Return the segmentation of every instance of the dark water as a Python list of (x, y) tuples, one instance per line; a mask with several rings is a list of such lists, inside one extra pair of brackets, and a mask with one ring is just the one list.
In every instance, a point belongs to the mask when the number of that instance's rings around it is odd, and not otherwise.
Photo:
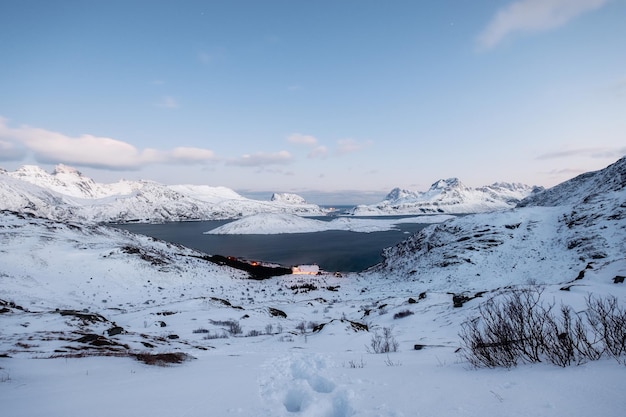
[(362, 233), (343, 231), (329, 231), (309, 233), (266, 235), (206, 235), (202, 233), (218, 227), (230, 221), (200, 221), (196, 222), (178, 222), (162, 224), (123, 224), (114, 226), (145, 235), (197, 249), (211, 255), (233, 256), (246, 259), (278, 263), (287, 267), (302, 264), (317, 264), (325, 271), (354, 272), (361, 271), (382, 261), (381, 253), (384, 248), (392, 246), (402, 241), (411, 233), (421, 230), (427, 224), (401, 224), (396, 226), (401, 230), (380, 232)]

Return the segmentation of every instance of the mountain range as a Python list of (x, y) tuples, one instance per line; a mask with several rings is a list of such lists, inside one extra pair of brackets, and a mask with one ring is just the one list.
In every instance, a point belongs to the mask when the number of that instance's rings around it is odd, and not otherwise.
[(229, 188), (200, 185), (165, 185), (149, 181), (121, 181), (110, 184), (98, 183), (73, 168), (58, 164), (51, 174), (36, 166), (24, 166), (14, 172), (0, 171), (0, 209), (4, 209), (25, 212), (49, 219), (94, 222), (158, 222), (192, 220), (232, 219), (259, 213), (284, 213), (308, 216), (324, 215), (325, 211), (316, 205), (307, 203), (302, 197), (292, 194), (275, 193), (270, 201), (253, 200), (244, 197)]
[(424, 192), (395, 188), (381, 202), (370, 205), (360, 205), (348, 211), (349, 214), (362, 216), (367, 215), (405, 215), (414, 214), (445, 213), (454, 214), (487, 212), (510, 209), (525, 197), (543, 190), (543, 187), (531, 186), (518, 183), (511, 183), (501, 182), (486, 186), (475, 188), (466, 186), (457, 178), (450, 178), (437, 181), (431, 185), (430, 189)]
[[(326, 215), (327, 211), (314, 204), (307, 203), (303, 197), (289, 193), (274, 193), (269, 201), (253, 200), (242, 196), (233, 190), (225, 187), (202, 185), (166, 185), (147, 180), (133, 181), (121, 180), (115, 183), (106, 184), (98, 183), (75, 169), (64, 165), (57, 165), (50, 174), (38, 166), (26, 165), (13, 172), (0, 170), (0, 209), (23, 211), (54, 220), (77, 220), (91, 222), (164, 222), (169, 221), (234, 219), (261, 213), (290, 214), (302, 216), (315, 216)], [(397, 188), (393, 189), (382, 202), (370, 205), (359, 205), (344, 213), (357, 216), (402, 215), (446, 213), (450, 214), (486, 212), (509, 209), (527, 196), (538, 193), (543, 188), (514, 183), (499, 183), (477, 188), (466, 187), (456, 177), (435, 182), (427, 192), (420, 192)]]

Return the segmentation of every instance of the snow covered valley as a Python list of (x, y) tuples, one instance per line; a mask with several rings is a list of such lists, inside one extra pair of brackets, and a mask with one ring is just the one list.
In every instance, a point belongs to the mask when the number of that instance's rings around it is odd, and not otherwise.
[[(10, 211), (0, 211), (0, 405), (3, 415), (14, 416), (298, 416), (622, 416), (626, 401), (623, 392), (626, 352), (614, 354), (604, 350), (592, 360), (572, 352), (573, 363), (560, 367), (543, 351), (536, 361), (520, 359), (511, 367), (475, 368), (467, 358), (471, 350), (462, 334), (471, 324), (487, 321), (480, 314), (516, 289), (532, 288), (556, 314), (566, 305), (576, 317), (592, 317), (589, 299), (615, 300), (618, 306), (609, 317), (620, 317), (626, 306), (626, 158), (603, 170), (586, 174), (528, 198), (513, 209), (454, 218), (425, 228), (385, 251), (383, 262), (367, 272), (310, 276), (285, 275), (262, 281), (249, 280), (244, 272), (203, 261), (204, 252), (106, 226), (53, 220)], [(557, 331), (558, 340), (569, 340), (567, 331)], [(597, 339), (592, 346), (599, 350), (604, 345)], [(479, 348), (499, 348), (495, 342)]]

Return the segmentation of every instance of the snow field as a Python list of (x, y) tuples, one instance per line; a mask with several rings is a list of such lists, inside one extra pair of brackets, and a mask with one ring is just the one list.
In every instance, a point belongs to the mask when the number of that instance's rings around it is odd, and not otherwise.
[(154, 367), (123, 358), (98, 358), (37, 360), (27, 359), (0, 359), (0, 367), (10, 379), (0, 383), (0, 401), (13, 417), (84, 416), (86, 412), (95, 417), (117, 415), (164, 417), (169, 416), (323, 416), (327, 417), (350, 416), (432, 416), (449, 415), (472, 416), (621, 416), (626, 403), (621, 392), (624, 369), (608, 359), (564, 369), (542, 364), (520, 367), (509, 370), (471, 370), (456, 361), (452, 351), (422, 352), (403, 351), (389, 356), (399, 365), (387, 366), (384, 355), (365, 355), (363, 368), (351, 368), (345, 365), (356, 355), (349, 353), (321, 354), (302, 348), (276, 351), (243, 352), (235, 356), (214, 351), (200, 354), (195, 361), (171, 367)]

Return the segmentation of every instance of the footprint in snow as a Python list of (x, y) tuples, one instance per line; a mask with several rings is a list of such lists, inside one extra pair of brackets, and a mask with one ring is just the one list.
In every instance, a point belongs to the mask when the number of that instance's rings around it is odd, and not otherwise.
[(337, 387), (335, 383), (325, 375), (326, 361), (318, 355), (294, 355), (267, 365), (270, 369), (268, 378), (261, 382), (261, 395), (268, 400), (268, 415), (294, 416), (299, 415), (327, 417), (346, 417), (354, 415), (354, 411), (351, 405), (352, 392)]

